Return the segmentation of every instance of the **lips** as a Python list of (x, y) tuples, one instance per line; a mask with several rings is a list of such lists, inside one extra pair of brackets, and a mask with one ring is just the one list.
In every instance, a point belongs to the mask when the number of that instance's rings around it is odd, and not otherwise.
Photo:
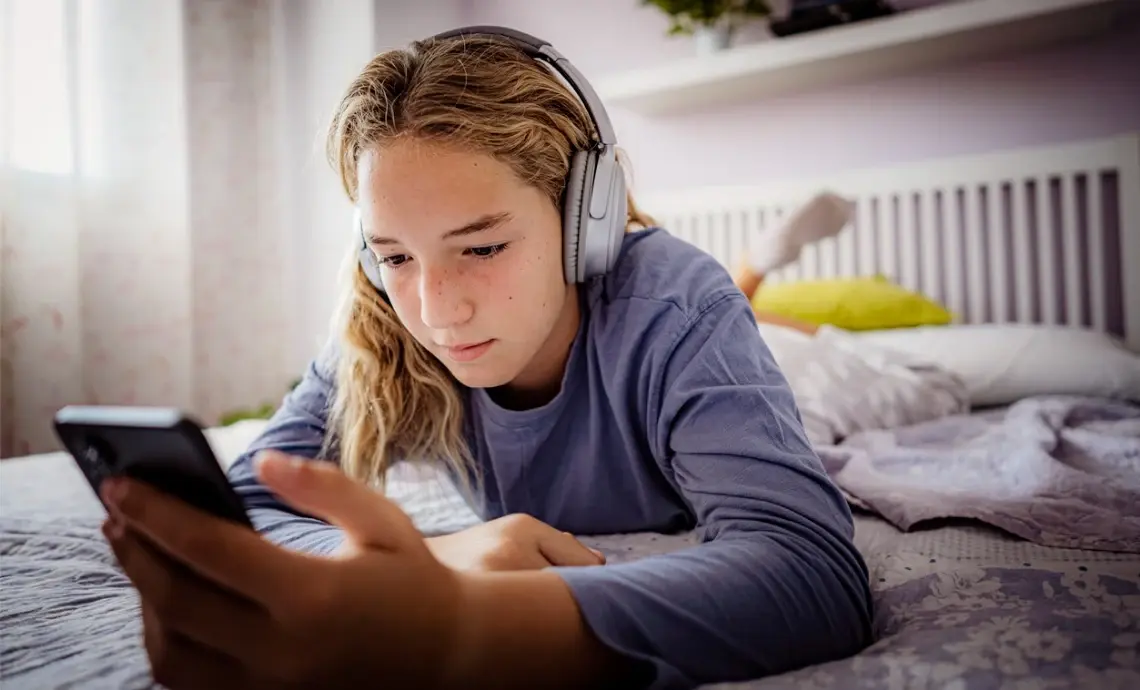
[(444, 350), (449, 358), (457, 362), (470, 362), (477, 359), (487, 352), (495, 341), (493, 339), (482, 342), (449, 346), (444, 346)]

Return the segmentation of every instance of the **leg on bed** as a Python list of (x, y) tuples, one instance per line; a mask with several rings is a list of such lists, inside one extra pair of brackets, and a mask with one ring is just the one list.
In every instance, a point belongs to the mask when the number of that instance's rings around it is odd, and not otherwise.
[[(817, 325), (789, 317), (753, 308), (753, 312), (758, 323), (766, 323), (791, 328), (813, 336), (818, 329)], [(734, 282), (737, 286), (751, 302), (764, 279), (764, 274), (753, 271), (750, 266), (743, 264), (734, 275)]]
[[(790, 263), (798, 258), (803, 247), (827, 237), (836, 235), (850, 222), (854, 209), (853, 202), (831, 192), (823, 192), (813, 197), (796, 211), (764, 244), (742, 259), (734, 275), (734, 282), (747, 298), (752, 301), (768, 273)], [(758, 322), (787, 327), (809, 334), (813, 334), (819, 329), (816, 325), (785, 316), (754, 309), (754, 313)]]

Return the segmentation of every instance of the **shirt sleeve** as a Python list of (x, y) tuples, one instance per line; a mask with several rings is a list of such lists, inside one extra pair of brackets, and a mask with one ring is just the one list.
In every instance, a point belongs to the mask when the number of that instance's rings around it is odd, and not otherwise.
[(687, 549), (634, 562), (594, 567), (556, 569), (569, 585), (590, 628), (602, 642), (632, 658), (646, 662), (653, 688), (682, 688), (762, 677), (854, 654), (871, 641), (872, 609), (866, 564), (854, 545), (851, 511), (808, 443), (791, 390), (759, 333), (749, 305), (740, 293), (722, 296), (688, 322), (669, 353), (655, 403), (649, 403), (649, 432), (663, 472), (696, 516), (700, 543)]
[(327, 407), (332, 396), (337, 347), (331, 340), (308, 365), (300, 382), (284, 399), (281, 405), (268, 422), (266, 428), (234, 462), (228, 472), (230, 482), (241, 497), (255, 528), (269, 540), (291, 549), (323, 555), (333, 553), (343, 540), (342, 530), (326, 522), (299, 512), (283, 502), (257, 479), (253, 461), (259, 451), (271, 449), (316, 461), (332, 461), (319, 457), (327, 430)]

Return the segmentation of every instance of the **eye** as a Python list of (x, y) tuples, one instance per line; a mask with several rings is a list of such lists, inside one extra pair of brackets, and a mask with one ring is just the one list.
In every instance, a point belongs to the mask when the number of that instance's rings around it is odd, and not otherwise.
[(472, 247), (467, 250), (476, 258), (485, 259), (491, 258), (505, 250), (509, 243), (501, 243), (501, 244), (479, 247)]
[(393, 256), (377, 257), (378, 263), (382, 266), (387, 266), (393, 268), (398, 268), (410, 259), (405, 255), (391, 255)]

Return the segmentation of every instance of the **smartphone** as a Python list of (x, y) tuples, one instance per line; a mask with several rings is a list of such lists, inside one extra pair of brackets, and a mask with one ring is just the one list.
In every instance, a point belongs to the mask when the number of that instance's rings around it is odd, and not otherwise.
[(253, 529), (240, 497), (233, 488), (198, 422), (179, 409), (162, 407), (94, 406), (65, 406), (54, 416), (54, 427), (57, 435), (101, 501), (100, 487), (103, 480), (113, 476), (125, 476), (142, 481), (203, 511)]

